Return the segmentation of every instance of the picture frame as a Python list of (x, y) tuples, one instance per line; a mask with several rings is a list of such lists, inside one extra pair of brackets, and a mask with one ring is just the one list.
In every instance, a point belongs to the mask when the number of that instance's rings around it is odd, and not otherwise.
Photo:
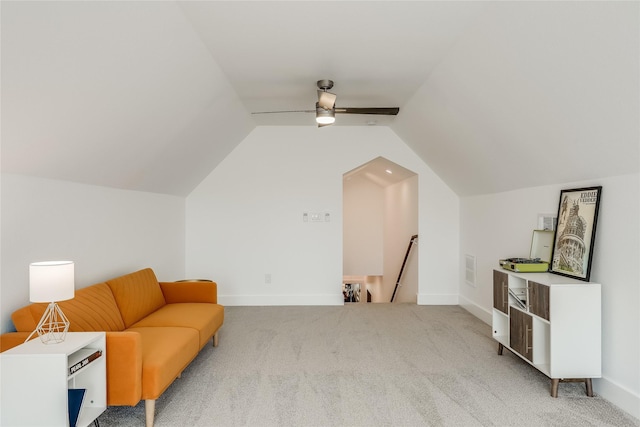
[(584, 281), (589, 281), (592, 261), (602, 186), (561, 190), (560, 195), (551, 264), (549, 271), (552, 273), (570, 277)]

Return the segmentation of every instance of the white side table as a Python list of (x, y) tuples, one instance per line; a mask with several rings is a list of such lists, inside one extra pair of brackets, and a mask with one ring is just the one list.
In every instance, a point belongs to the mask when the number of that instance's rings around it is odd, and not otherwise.
[[(84, 427), (94, 422), (106, 409), (106, 341), (104, 332), (77, 332), (68, 334), (62, 343), (45, 345), (37, 338), (0, 354), (0, 426), (59, 426), (64, 427), (69, 425), (69, 416), (68, 389), (86, 389), (76, 426)], [(101, 355), (86, 364), (87, 358), (92, 354), (94, 358), (97, 350)], [(72, 374), (69, 370), (75, 365)]]

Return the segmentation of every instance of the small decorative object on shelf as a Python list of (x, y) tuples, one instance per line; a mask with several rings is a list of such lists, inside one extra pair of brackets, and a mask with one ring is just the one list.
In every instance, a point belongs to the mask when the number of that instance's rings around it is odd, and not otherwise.
[(68, 396), (69, 418), (69, 427), (76, 427), (78, 418), (81, 410), (84, 397), (86, 389), (68, 389)]
[(98, 349), (83, 349), (73, 354), (74, 358), (69, 357), (69, 375), (72, 375), (92, 362), (98, 358), (102, 356), (102, 350)]
[(500, 266), (505, 269), (517, 272), (547, 272), (549, 268), (549, 263), (551, 259), (554, 232), (550, 230), (535, 230), (534, 229), (529, 258), (518, 257), (499, 260)]

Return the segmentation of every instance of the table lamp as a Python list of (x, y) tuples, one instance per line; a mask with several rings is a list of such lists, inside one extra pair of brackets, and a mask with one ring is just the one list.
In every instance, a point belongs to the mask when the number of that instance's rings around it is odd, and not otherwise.
[(74, 263), (70, 261), (47, 261), (30, 263), (30, 302), (45, 302), (49, 304), (36, 328), (27, 339), (27, 342), (36, 331), (44, 344), (53, 344), (63, 342), (70, 325), (68, 320), (56, 302), (74, 298)]

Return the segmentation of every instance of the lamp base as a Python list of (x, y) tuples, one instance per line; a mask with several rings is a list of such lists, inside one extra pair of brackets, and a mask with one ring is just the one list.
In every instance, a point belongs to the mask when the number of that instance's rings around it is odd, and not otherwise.
[(60, 308), (55, 302), (51, 302), (48, 306), (43, 315), (34, 332), (37, 332), (41, 341), (45, 344), (56, 344), (64, 341), (69, 328), (70, 323)]

